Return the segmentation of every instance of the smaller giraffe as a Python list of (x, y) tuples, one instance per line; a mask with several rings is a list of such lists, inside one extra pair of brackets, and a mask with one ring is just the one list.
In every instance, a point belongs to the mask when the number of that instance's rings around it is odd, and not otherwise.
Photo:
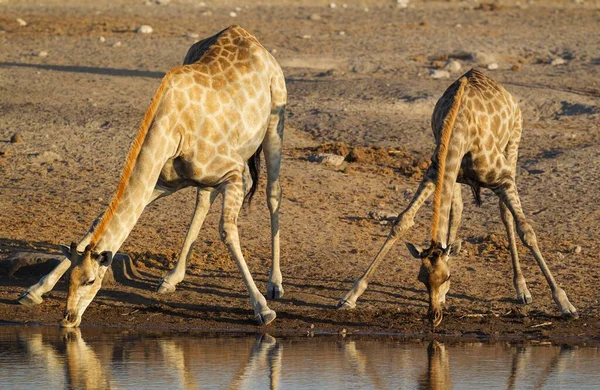
[(240, 26), (231, 26), (213, 36), (198, 42), (189, 49), (183, 65), (175, 68), (165, 75), (148, 109), (128, 154), (117, 190), (108, 207), (96, 220), (84, 238), (70, 247), (61, 247), (65, 257), (57, 267), (21, 296), (19, 302), (25, 304), (41, 304), (43, 293), (50, 291), (61, 276), (73, 265), (70, 276), (65, 316), (60, 325), (74, 328), (80, 324), (82, 315), (95, 296), (113, 256), (128, 236), (146, 206), (156, 200), (189, 186), (198, 188), (195, 211), (176, 267), (161, 282), (159, 292), (173, 291), (176, 284), (182, 281), (192, 245), (196, 240), (205, 217), (216, 195), (223, 194), (222, 215), (219, 228), (221, 237), (235, 260), (248, 290), (256, 321), (260, 324), (269, 324), (276, 316), (254, 282), (241, 250), (236, 220), (245, 198), (251, 198), (257, 186), (261, 149), (265, 156), (267, 172), (267, 202), (271, 219), (272, 266), (267, 289), (267, 297), (275, 299), (283, 296), (282, 277), (279, 265), (279, 209), (282, 195), (279, 180), (285, 107), (287, 96), (283, 72), (274, 57), (248, 32)]
[(507, 233), (514, 275), (513, 281), (519, 303), (530, 303), (532, 299), (520, 267), (514, 231), (514, 220), (520, 240), (533, 254), (551, 289), (553, 298), (562, 314), (577, 318), (578, 314), (574, 306), (570, 303), (564, 290), (558, 286), (539, 249), (535, 233), (523, 212), (516, 185), (516, 166), (522, 126), (521, 112), (514, 98), (499, 83), (472, 69), (450, 86), (436, 104), (432, 117), (432, 128), (437, 146), (430, 166), (408, 207), (399, 214), (386, 241), (365, 273), (355, 282), (353, 287), (338, 304), (337, 308), (355, 308), (358, 297), (366, 290), (368, 282), (385, 255), (402, 234), (414, 225), (414, 217), (421, 206), (434, 191), (433, 216), (430, 247), (424, 250), (413, 244), (406, 244), (412, 255), (422, 260), (418, 278), (427, 288), (429, 295), (429, 307), (428, 314), (432, 327), (439, 326), (443, 317), (441, 308), (450, 286), (449, 257), (459, 252), (461, 241), (457, 239), (457, 232), (461, 221), (463, 205), (460, 183), (467, 184), (473, 190), (477, 203), (481, 203), (480, 188), (489, 188), (498, 196), (501, 215)]

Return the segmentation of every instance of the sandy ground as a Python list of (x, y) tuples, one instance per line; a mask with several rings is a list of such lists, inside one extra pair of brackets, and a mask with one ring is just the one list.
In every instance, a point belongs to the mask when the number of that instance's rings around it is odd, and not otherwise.
[[(523, 268), (535, 302), (524, 307), (515, 302), (509, 253), (495, 195), (484, 190), (484, 206), (476, 209), (466, 188), (462, 230), (463, 252), (453, 263), (453, 283), (440, 333), (561, 339), (600, 337), (600, 288), (596, 254), (599, 249), (600, 183), (600, 47), (598, 38), (599, 2), (538, 1), (524, 7), (509, 1), (478, 5), (471, 1), (412, 1), (406, 10), (391, 1), (351, 2), (330, 9), (328, 2), (210, 1), (172, 0), (167, 6), (141, 1), (0, 1), (0, 261), (18, 250), (57, 252), (56, 245), (79, 239), (108, 202), (116, 186), (126, 151), (161, 76), (179, 63), (195, 39), (190, 32), (204, 38), (235, 22), (253, 32), (283, 65), (289, 96), (283, 166), (282, 257), (285, 297), (269, 305), (279, 314), (268, 332), (342, 331), (355, 332), (426, 332), (426, 292), (416, 279), (418, 266), (401, 243), (394, 247), (354, 311), (334, 311), (334, 306), (370, 262), (390, 230), (387, 217), (403, 209), (416, 189), (434, 145), (428, 122), (436, 100), (453, 80), (471, 67), (481, 67), (518, 98), (525, 117), (518, 169), (518, 183), (524, 209), (533, 222), (542, 250), (556, 278), (580, 312), (580, 320), (562, 320), (532, 256), (520, 245)], [(143, 278), (127, 285), (117, 284), (103, 288), (85, 314), (83, 325), (255, 330), (245, 288), (235, 266), (218, 237), (218, 207), (214, 207), (197, 242), (187, 278), (171, 296), (158, 295), (153, 288), (175, 261), (192, 214), (194, 191), (188, 188), (149, 207), (121, 249), (132, 257)], [(46, 272), (42, 267), (25, 267), (12, 277), (0, 276), (0, 320), (13, 323), (34, 322), (56, 324), (64, 308), (66, 284), (61, 281), (40, 306), (26, 307), (14, 304), (19, 294)], [(268, 217), (264, 196), (257, 196), (251, 208), (243, 211), (240, 223), (242, 246), (258, 286), (266, 291), (270, 248)], [(343, 153), (361, 145), (369, 155), (335, 168), (307, 161), (309, 155), (321, 150)], [(427, 202), (405, 240), (420, 243), (428, 238), (431, 207)], [(459, 61), (463, 68), (446, 79), (433, 79), (429, 73), (450, 58)], [(152, 35), (134, 32), (142, 23), (154, 27)], [(489, 61), (499, 64), (498, 70), (485, 70)], [(21, 134), (22, 142), (10, 143), (13, 133)], [(264, 193), (264, 172), (259, 192)]]

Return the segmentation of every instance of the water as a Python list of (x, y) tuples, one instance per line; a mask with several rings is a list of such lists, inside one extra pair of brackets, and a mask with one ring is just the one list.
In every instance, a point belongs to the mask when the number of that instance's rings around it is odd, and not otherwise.
[(175, 333), (168, 331), (147, 331), (143, 333), (124, 330), (119, 331), (88, 328), (63, 331), (56, 328), (30, 327), (0, 327), (0, 389), (214, 389), (236, 388), (241, 389), (399, 389), (430, 388), (434, 389), (531, 388), (600, 388), (600, 350), (596, 347), (565, 347), (516, 343), (443, 343), (435, 341), (406, 341), (388, 337), (339, 337), (327, 336), (274, 338), (270, 336), (212, 336)]

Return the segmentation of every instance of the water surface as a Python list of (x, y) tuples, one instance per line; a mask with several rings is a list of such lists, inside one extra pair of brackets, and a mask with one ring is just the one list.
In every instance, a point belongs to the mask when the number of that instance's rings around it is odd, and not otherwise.
[(390, 337), (341, 337), (328, 336), (275, 338), (268, 335), (250, 336), (212, 336), (161, 331), (138, 332), (125, 330), (118, 331), (89, 328), (70, 330), (40, 327), (0, 327), (0, 389), (225, 389), (229, 388), (250, 389), (413, 389), (417, 388), (456, 389), (596, 388), (600, 386), (600, 353), (598, 347), (576, 347), (507, 343), (408, 341)]

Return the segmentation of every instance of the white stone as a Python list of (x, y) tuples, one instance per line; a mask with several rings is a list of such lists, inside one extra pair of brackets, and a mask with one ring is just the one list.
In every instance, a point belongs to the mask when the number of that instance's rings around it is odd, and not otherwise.
[(444, 69), (445, 69), (451, 72), (457, 72), (461, 70), (462, 66), (460, 62), (456, 60), (450, 60), (445, 64)]
[(329, 7), (333, 9), (337, 7), (336, 3), (333, 3), (333, 2), (329, 4)]
[(304, 39), (310, 39), (311, 37), (311, 35), (306, 34), (301, 37)]
[(231, 11), (229, 14), (229, 16), (233, 18), (236, 17), (237, 17), (237, 13), (235, 11)]
[(16, 21), (19, 25), (23, 27), (27, 25), (27, 22), (20, 18), (17, 18)]
[(340, 30), (339, 35), (344, 36), (346, 34), (345, 31), (341, 31)]
[(486, 65), (486, 66), (492, 63), (497, 62), (496, 57), (495, 55), (491, 53), (479, 52), (474, 52), (476, 53), (471, 53), (471, 57), (474, 59), (477, 64)]
[(309, 19), (313, 21), (317, 21), (321, 20), (321, 16), (318, 14), (315, 13), (310, 15)]
[(105, 37), (101, 36), (99, 38), (99, 42), (104, 43), (106, 41)]
[(200, 15), (205, 16), (212, 16), (213, 14), (213, 12), (209, 10), (202, 12), (202, 14)]
[(118, 42), (116, 42), (111, 46), (114, 47), (116, 47), (114, 48), (122, 46), (122, 44), (119, 40)]
[(400, 8), (407, 8), (409, 4), (409, 0), (397, 0), (397, 7)]
[(193, 39), (197, 39), (201, 36), (197, 33), (194, 33), (190, 32), (186, 34), (186, 37), (189, 38)]
[(450, 73), (448, 72), (449, 71), (436, 69), (431, 71), (430, 76), (434, 79), (439, 79), (448, 78), (450, 77)]
[(498, 63), (491, 63), (487, 65), (487, 69), (490, 70), (495, 70), (499, 68), (499, 67)]
[(342, 8), (346, 9), (348, 6), (346, 3), (343, 3), (342, 6)]
[(558, 57), (554, 59), (553, 59), (550, 64), (553, 66), (563, 65), (567, 62), (563, 59), (564, 58)]
[(142, 25), (136, 29), (137, 33), (148, 34), (149, 34), (153, 32), (153, 28), (151, 26), (147, 25)]
[(46, 57), (48, 56), (48, 52), (46, 51), (41, 51), (37, 53), (37, 56), (42, 57)]
[(239, 12), (243, 10), (242, 9), (241, 7), (237, 7), (236, 6), (235, 11)]
[(576, 246), (575, 247), (573, 251), (576, 254), (578, 254), (582, 252), (582, 247), (578, 245)]

